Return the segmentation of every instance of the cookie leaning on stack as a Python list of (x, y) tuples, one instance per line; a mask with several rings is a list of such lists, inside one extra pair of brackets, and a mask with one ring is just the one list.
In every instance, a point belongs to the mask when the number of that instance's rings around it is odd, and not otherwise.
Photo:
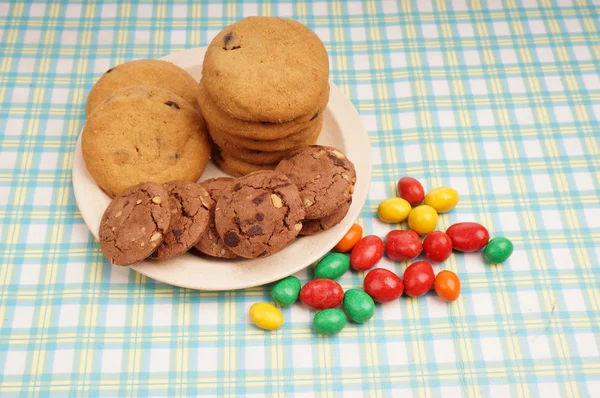
[(202, 79), (198, 86), (197, 101), (214, 142), (213, 155), (215, 161), (224, 171), (238, 176), (262, 169), (273, 169), (279, 161), (295, 150), (316, 142), (323, 124), (323, 112), (329, 99), (329, 66), (328, 55), (322, 42), (309, 28), (292, 20), (270, 17), (249, 17), (230, 25), (216, 36), (208, 47), (204, 60)]

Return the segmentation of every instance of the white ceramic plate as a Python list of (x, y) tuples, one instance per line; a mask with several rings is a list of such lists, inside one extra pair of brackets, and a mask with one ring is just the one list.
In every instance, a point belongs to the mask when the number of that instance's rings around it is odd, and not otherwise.
[[(325, 232), (312, 236), (300, 237), (282, 251), (266, 258), (247, 260), (226, 260), (194, 255), (188, 253), (173, 259), (161, 262), (155, 261), (144, 261), (131, 266), (136, 271), (158, 281), (187, 288), (216, 291), (239, 289), (258, 286), (281, 279), (307, 267), (321, 258), (341, 239), (357, 218), (368, 194), (371, 176), (371, 160), (369, 139), (360, 117), (351, 103), (332, 82), (330, 100), (324, 114), (324, 126), (317, 143), (336, 147), (344, 152), (356, 167), (357, 179), (351, 207), (347, 215), (339, 225)], [(102, 216), (111, 199), (97, 186), (87, 170), (82, 156), (80, 136), (75, 150), (73, 165), (73, 184), (76, 201), (85, 222), (96, 238)], [(202, 61), (205, 53), (205, 48), (196, 48), (168, 55), (162, 58), (184, 68), (196, 78), (200, 78)], [(210, 161), (200, 180), (226, 175)]]

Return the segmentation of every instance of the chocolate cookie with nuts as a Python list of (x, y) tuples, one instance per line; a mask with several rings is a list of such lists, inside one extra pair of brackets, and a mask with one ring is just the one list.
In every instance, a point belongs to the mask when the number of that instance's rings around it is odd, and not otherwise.
[(151, 182), (139, 184), (126, 189), (113, 199), (103, 215), (99, 230), (100, 249), (111, 264), (124, 266), (140, 261), (150, 256), (163, 241), (170, 224), (171, 214), (168, 198), (168, 193), (162, 185)]
[(331, 147), (315, 145), (297, 150), (289, 155), (279, 163), (275, 170), (286, 175), (298, 188), (306, 213), (305, 218), (310, 220), (325, 218), (347, 203), (354, 191), (354, 185), (356, 181), (356, 173), (353, 163), (338, 149)]
[(233, 258), (238, 257), (224, 243), (222, 239), (217, 232), (215, 222), (215, 206), (223, 191), (230, 190), (234, 183), (234, 179), (229, 177), (222, 177), (205, 180), (199, 184), (208, 191), (211, 201), (209, 211), (209, 226), (200, 238), (195, 247), (199, 251), (210, 256), (222, 258)]
[(257, 171), (236, 180), (231, 188), (223, 193), (217, 202), (215, 210), (215, 222), (217, 231), (228, 248), (239, 256), (249, 258), (265, 257), (279, 251), (296, 238), (302, 227), (302, 221), (304, 217), (304, 210), (297, 187), (283, 174), (271, 171)]
[(177, 256), (186, 252), (197, 243), (209, 226), (210, 210), (212, 203), (213, 203), (206, 189), (196, 183), (188, 181), (174, 181), (163, 184), (169, 195), (169, 204), (171, 215), (171, 220), (170, 227), (163, 240), (154, 253), (152, 253), (151, 258), (160, 260), (164, 260)]

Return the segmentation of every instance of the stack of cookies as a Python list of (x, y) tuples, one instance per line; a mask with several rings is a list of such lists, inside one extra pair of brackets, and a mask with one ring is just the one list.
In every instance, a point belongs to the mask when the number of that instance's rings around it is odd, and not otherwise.
[(212, 154), (213, 159), (225, 172), (237, 176), (264, 169), (274, 169), (281, 160), (294, 150), (316, 143), (323, 124), (323, 112), (329, 99), (329, 66), (328, 55), (322, 42), (309, 28), (292, 20), (270, 17), (249, 17), (230, 25), (217, 35), (208, 47), (204, 60), (202, 78), (198, 87), (197, 102), (204, 117), (214, 143)]
[(86, 108), (87, 120), (82, 132), (82, 152), (88, 171), (100, 188), (113, 198), (128, 187), (144, 182), (164, 183), (176, 180), (198, 181), (209, 160), (211, 144), (203, 118), (196, 108), (196, 80), (184, 70), (168, 62), (156, 60), (138, 60), (115, 66), (104, 73), (89, 93)]

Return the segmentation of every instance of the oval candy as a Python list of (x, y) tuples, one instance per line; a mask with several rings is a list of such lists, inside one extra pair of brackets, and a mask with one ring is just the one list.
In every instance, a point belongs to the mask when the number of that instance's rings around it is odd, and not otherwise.
[(423, 242), (423, 250), (425, 254), (431, 261), (438, 262), (442, 262), (449, 258), (452, 252), (452, 241), (449, 236), (445, 233), (441, 231), (434, 231), (427, 235)]
[(508, 259), (512, 253), (514, 248), (512, 242), (508, 239), (504, 237), (496, 237), (489, 241), (484, 251), (484, 257), (487, 262), (497, 264), (502, 263)]
[(358, 271), (364, 271), (373, 267), (382, 257), (384, 253), (384, 245), (382, 239), (374, 235), (364, 236), (361, 240), (360, 239), (351, 251), (350, 262), (352, 268)]
[(459, 200), (459, 195), (457, 191), (452, 188), (443, 186), (445, 187), (438, 187), (427, 193), (424, 199), (424, 204), (428, 205), (435, 209), (437, 213), (445, 213), (453, 209), (457, 204)]
[(314, 279), (303, 286), (300, 292), (300, 299), (302, 303), (312, 308), (319, 310), (330, 308), (335, 308), (341, 304), (344, 296), (343, 288), (335, 281), (328, 279), (320, 278), (322, 279)]
[(393, 230), (388, 233), (385, 238), (385, 252), (390, 259), (394, 261), (407, 261), (416, 258), (421, 252), (423, 247), (419, 235), (415, 232), (411, 230)]
[(331, 308), (330, 309), (326, 309), (317, 313), (313, 320), (313, 326), (316, 332), (320, 334), (329, 335), (333, 335), (339, 333), (345, 326), (347, 322), (347, 318), (345, 314), (341, 309)]
[(412, 209), (408, 217), (408, 224), (410, 229), (422, 236), (430, 233), (436, 228), (438, 219), (438, 215), (436, 211), (431, 206), (425, 205), (421, 205)]
[(489, 233), (487, 229), (480, 224), (473, 222), (462, 222), (450, 226), (445, 233), (451, 238), (453, 249), (462, 252), (475, 252), (484, 248), (489, 240)]
[(376, 302), (383, 303), (393, 301), (402, 295), (403, 291), (403, 283), (399, 276), (389, 270), (381, 268), (371, 270), (366, 276), (363, 283), (364, 291), (372, 297)]
[(351, 320), (357, 323), (364, 323), (374, 316), (375, 306), (373, 299), (365, 292), (359, 289), (350, 289), (345, 293), (343, 301), (345, 310)]
[(353, 225), (343, 238), (339, 241), (335, 247), (335, 250), (339, 252), (349, 252), (362, 237), (363, 235), (363, 230), (361, 226), (357, 224), (353, 224)]
[(404, 199), (412, 205), (416, 205), (423, 201), (424, 195), (424, 189), (422, 185), (419, 181), (414, 178), (410, 177), (404, 177), (399, 180), (398, 184), (398, 188), (399, 196)]
[(271, 295), (276, 302), (285, 307), (289, 306), (293, 304), (297, 301), (300, 291), (301, 287), (301, 283), (297, 277), (293, 276), (289, 276), (277, 282), (273, 287), (271, 291)]
[(405, 221), (409, 214), (411, 210), (411, 204), (403, 198), (394, 197), (396, 198), (390, 198), (383, 201), (379, 204), (377, 212), (380, 219), (387, 223), (399, 223)]
[(350, 261), (348, 256), (342, 253), (334, 253), (336, 252), (328, 254), (320, 260), (315, 269), (315, 278), (325, 278), (334, 280), (340, 277), (348, 270), (350, 265)]
[(252, 305), (249, 310), (249, 314), (252, 321), (256, 326), (262, 329), (267, 330), (275, 330), (280, 328), (284, 321), (283, 316), (277, 308), (270, 304), (262, 302), (260, 302)]

